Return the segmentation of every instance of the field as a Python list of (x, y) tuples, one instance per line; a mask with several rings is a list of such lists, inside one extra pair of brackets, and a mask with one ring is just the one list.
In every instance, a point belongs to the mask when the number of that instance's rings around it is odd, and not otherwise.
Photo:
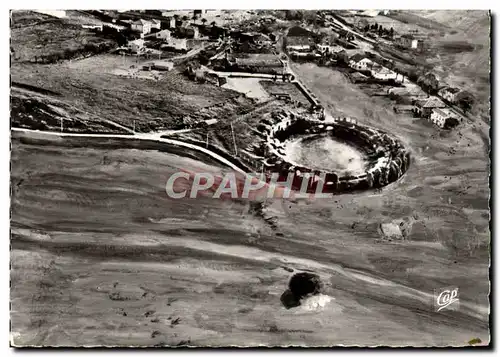
[[(56, 140), (52, 143), (14, 138), (12, 145), (12, 331), (14, 344), (27, 345), (213, 345), (352, 345), (465, 344), (473, 337), (488, 341), (487, 308), (487, 242), (474, 243), (466, 228), (484, 231), (485, 209), (479, 202), (462, 211), (458, 201), (453, 206), (439, 200), (443, 197), (478, 200), (446, 192), (452, 181), (414, 168), (402, 182), (378, 194), (348, 195), (287, 208), (277, 201), (266, 210), (278, 218), (278, 232), (260, 218), (248, 214), (248, 203), (205, 198), (179, 200), (174, 205), (165, 195), (164, 186), (168, 176), (180, 168), (196, 167), (208, 170), (218, 170), (212, 164), (177, 156), (180, 152), (163, 152), (116, 147), (105, 141), (91, 149), (91, 141)], [(309, 269), (318, 272), (326, 284), (325, 293), (335, 299), (324, 309), (284, 308), (279, 301), (293, 272)], [(432, 290), (449, 284), (460, 286), (461, 310), (436, 313), (432, 310)], [(382, 240), (377, 229), (379, 222), (405, 218), (420, 215), (406, 241)], [(423, 186), (414, 187), (426, 173), (429, 189), (440, 195), (427, 195)], [(436, 223), (443, 228), (440, 236), (431, 231)], [(457, 246), (450, 246), (444, 237), (453, 237)], [(415, 195), (422, 190), (426, 200)]]
[[(13, 57), (14, 61), (24, 62), (29, 61), (47, 61), (52, 62), (59, 59), (63, 59), (81, 56), (86, 53), (94, 53), (103, 52), (116, 46), (116, 41), (111, 38), (105, 38), (103, 35), (81, 27), (82, 18), (65, 18), (61, 19), (29, 11), (13, 11), (11, 15), (12, 28), (11, 31), (11, 46), (15, 53)], [(91, 18), (87, 18), (83, 23), (88, 24), (100, 23), (100, 21)]]
[(305, 137), (301, 139), (292, 141), (285, 146), (285, 150), (287, 161), (295, 163), (298, 165), (308, 167), (312, 169), (330, 172), (350, 172), (345, 175), (359, 175), (365, 173), (365, 163), (363, 159), (363, 154), (355, 148), (351, 146), (333, 139), (327, 136), (319, 138), (315, 136), (312, 138)]
[(300, 103), (304, 106), (307, 107), (311, 105), (308, 99), (294, 83), (280, 82), (265, 81), (261, 81), (261, 84), (269, 94), (287, 94), (290, 96), (291, 100)]
[[(192, 116), (206, 119), (215, 118), (222, 119), (243, 108), (252, 106), (253, 101), (234, 91), (207, 84), (199, 84), (189, 80), (176, 70), (165, 73), (157, 81), (146, 78), (117, 75), (117, 70), (141, 65), (130, 58), (111, 55), (101, 55), (81, 60), (49, 65), (41, 65), (16, 63), (11, 66), (11, 81), (29, 85), (57, 93), (57, 99), (87, 115), (111, 121), (131, 129), (135, 126), (136, 131), (143, 132), (168, 128), (177, 125), (188, 112)], [(54, 95), (47, 95), (47, 101), (53, 100)], [(11, 96), (17, 96), (14, 91)]]
[(433, 40), (435, 56), (429, 60), (441, 80), (451, 86), (455, 86), (470, 91), (477, 99), (477, 104), (473, 110), (472, 115), (486, 122), (490, 123), (490, 14), (486, 11), (456, 10), (458, 11), (431, 11), (419, 12), (419, 16), (433, 20), (448, 25), (449, 29), (444, 36)]
[(229, 89), (245, 94), (246, 97), (253, 98), (260, 101), (268, 100), (270, 96), (264, 89), (260, 82), (262, 80), (258, 78), (247, 78), (227, 77), (227, 83), (221, 87)]

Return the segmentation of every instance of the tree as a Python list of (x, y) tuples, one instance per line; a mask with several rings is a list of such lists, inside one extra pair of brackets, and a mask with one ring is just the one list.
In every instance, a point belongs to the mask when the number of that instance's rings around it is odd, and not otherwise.
[(429, 72), (418, 78), (417, 83), (421, 86), (423, 90), (430, 94), (436, 93), (438, 90), (439, 86), (439, 82), (437, 78), (433, 73)]
[(459, 125), (459, 120), (453, 117), (450, 117), (445, 119), (445, 122), (443, 126), (444, 129), (451, 129)]
[(182, 19), (183, 22), (186, 22), (188, 20), (188, 16), (183, 16)]
[(216, 22), (214, 21), (212, 21), (211, 24), (212, 27), (215, 27), (216, 26)]
[(292, 10), (286, 10), (285, 19), (288, 20), (295, 20), (302, 21), (303, 19), (303, 13), (302, 11)]
[(205, 25), (207, 21), (207, 19), (203, 18), (202, 17), (201, 21), (203, 25)]
[(390, 38), (391, 37), (395, 36), (394, 35), (394, 30), (392, 26), (389, 31)]
[(471, 110), (473, 106), (475, 103), (475, 99), (472, 94), (466, 91), (462, 91), (457, 94), (456, 98), (458, 106), (462, 109), (464, 113), (466, 113)]

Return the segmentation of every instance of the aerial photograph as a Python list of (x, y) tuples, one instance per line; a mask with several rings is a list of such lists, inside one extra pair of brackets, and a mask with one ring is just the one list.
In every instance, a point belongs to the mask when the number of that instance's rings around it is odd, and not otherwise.
[(10, 346), (14, 348), (39, 347), (148, 347), (155, 348), (290, 347), (453, 347), (484, 348), (490, 346), (491, 239), (490, 192), (490, 100), (491, 12), (484, 10), (288, 10), (161, 9), (61, 10), (10, 10)]

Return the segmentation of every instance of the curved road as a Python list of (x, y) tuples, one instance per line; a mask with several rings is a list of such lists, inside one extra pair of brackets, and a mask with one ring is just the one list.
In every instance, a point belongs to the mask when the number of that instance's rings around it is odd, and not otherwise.
[(245, 174), (245, 171), (223, 157), (203, 147), (188, 143), (172, 139), (166, 139), (157, 136), (159, 135), (154, 133), (148, 134), (131, 135), (119, 134), (88, 134), (70, 133), (47, 131), (43, 131), (21, 128), (12, 128), (13, 131), (32, 133), (64, 137), (66, 136), (81, 137), (117, 138), (140, 140), (147, 140), (161, 142), (173, 145), (181, 146), (202, 152), (208, 155), (227, 166), (236, 171)]

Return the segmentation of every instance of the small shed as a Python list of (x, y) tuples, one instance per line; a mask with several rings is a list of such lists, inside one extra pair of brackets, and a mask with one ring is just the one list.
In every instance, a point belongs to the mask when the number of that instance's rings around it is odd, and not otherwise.
[(394, 239), (402, 239), (403, 237), (401, 230), (399, 225), (394, 223), (383, 223), (380, 225), (380, 229), (382, 234), (385, 238)]

